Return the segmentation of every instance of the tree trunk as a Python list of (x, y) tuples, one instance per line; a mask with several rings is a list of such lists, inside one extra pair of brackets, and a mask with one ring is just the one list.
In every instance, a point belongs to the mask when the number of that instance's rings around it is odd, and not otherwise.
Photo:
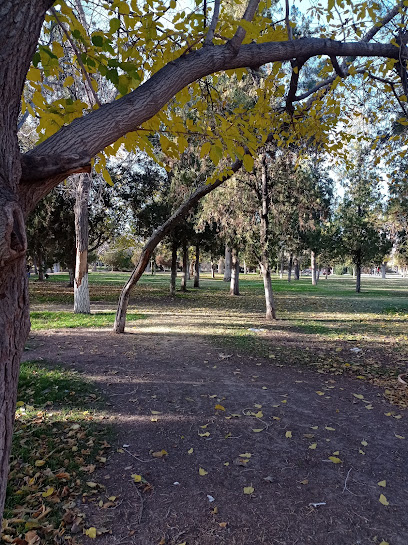
[(40, 250), (37, 252), (38, 272), (38, 280), (40, 281), (44, 281), (44, 262), (42, 253)]
[(360, 294), (361, 288), (361, 265), (362, 267), (361, 260), (361, 250), (359, 249), (356, 254), (355, 270), (356, 274), (356, 292)]
[(317, 285), (317, 280), (316, 261), (316, 255), (314, 251), (312, 249), (311, 254), (311, 261), (312, 281), (312, 285), (315, 286)]
[(195, 261), (194, 274), (194, 288), (199, 288), (200, 286), (200, 250), (198, 242), (196, 245)]
[(186, 292), (187, 290), (188, 264), (188, 249), (187, 242), (183, 240), (183, 263), (182, 270), (183, 268), (181, 283), (180, 289), (182, 292)]
[(224, 262), (223, 258), (220, 258), (218, 262), (218, 274), (223, 274), (224, 270)]
[(239, 296), (239, 260), (238, 251), (234, 248), (231, 253), (231, 270), (230, 291), (230, 295)]
[(381, 268), (381, 273), (382, 279), (386, 279), (386, 263), (382, 263)]
[(68, 287), (74, 287), (74, 282), (75, 278), (74, 269), (72, 268), (68, 268), (69, 278), (69, 282)]
[(290, 255), (288, 267), (288, 281), (290, 284), (291, 280), (292, 273), (293, 261), (293, 255), (291, 252)]
[(213, 280), (215, 277), (215, 264), (213, 259), (211, 259), (211, 276)]
[(75, 212), (76, 253), (75, 281), (74, 282), (74, 313), (90, 314), (90, 302), (88, 280), (88, 251), (89, 229), (88, 209), (91, 178), (88, 174), (80, 174), (77, 178)]
[(280, 259), (280, 274), (279, 272), (280, 279), (283, 279), (284, 267), (284, 253), (282, 249)]
[(230, 247), (226, 245), (225, 248), (225, 263), (224, 276), (223, 280), (226, 282), (230, 282), (231, 280), (231, 259), (232, 259)]
[(260, 212), (261, 221), (260, 228), (261, 256), (260, 269), (263, 277), (265, 301), (266, 305), (266, 312), (265, 316), (267, 320), (272, 320), (276, 319), (275, 307), (272, 287), (268, 249), (269, 247), (269, 212), (270, 202), (269, 181), (266, 160), (266, 154), (264, 153), (261, 160), (261, 182), (262, 186), (261, 190), (262, 200)]
[(172, 257), (171, 266), (170, 287), (170, 294), (171, 296), (175, 296), (176, 292), (176, 288), (177, 268), (177, 251), (178, 247), (177, 243), (173, 240), (172, 247)]
[(246, 275), (247, 273), (247, 265), (245, 260), (244, 259), (243, 266), (243, 270), (244, 268), (243, 274)]
[(294, 278), (295, 280), (299, 280), (300, 279), (300, 275), (299, 262), (297, 258), (295, 258), (294, 263)]

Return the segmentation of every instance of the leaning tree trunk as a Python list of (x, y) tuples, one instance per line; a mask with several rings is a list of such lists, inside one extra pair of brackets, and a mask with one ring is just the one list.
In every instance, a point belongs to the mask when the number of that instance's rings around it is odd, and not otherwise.
[(35, 50), (46, 10), (52, 5), (53, 1), (39, 0), (26, 0), (22, 2), (1, 1), (0, 14), (0, 518), (2, 517), (8, 474), (8, 463), (11, 445), (19, 369), (19, 364), (30, 327), (28, 301), (28, 279), (25, 255), (27, 244), (24, 217), (33, 203), (31, 178), (25, 185), (20, 184), (22, 174), (21, 159), (16, 133), (21, 98), (25, 77)]
[(225, 248), (225, 261), (224, 276), (223, 280), (226, 282), (230, 282), (231, 280), (231, 251), (230, 247), (226, 245)]
[(183, 261), (182, 270), (183, 268), (181, 283), (180, 289), (183, 293), (187, 291), (188, 267), (188, 249), (187, 242), (183, 240)]
[(270, 199), (268, 183), (269, 183), (266, 160), (266, 154), (264, 153), (261, 160), (261, 180), (262, 186), (261, 190), (262, 200), (260, 215), (261, 220), (260, 229), (261, 255), (260, 268), (263, 279), (266, 308), (266, 312), (265, 316), (267, 320), (277, 319), (276, 318), (274, 299), (272, 287), (268, 248), (269, 246), (269, 215)]
[(317, 272), (316, 267), (317, 269), (316, 259), (316, 255), (314, 251), (312, 249), (311, 254), (311, 261), (312, 281), (312, 285), (315, 286), (317, 285)]
[(239, 262), (238, 251), (234, 248), (231, 253), (231, 270), (230, 291), (230, 295), (239, 296)]
[(89, 230), (89, 216), (88, 212), (90, 185), (91, 185), (91, 177), (87, 174), (79, 174), (77, 178), (75, 210), (76, 255), (76, 261), (74, 287), (74, 313), (90, 314), (90, 303), (88, 279), (88, 252)]
[(172, 247), (172, 255), (171, 266), (170, 287), (170, 294), (171, 296), (175, 296), (176, 292), (176, 288), (177, 268), (177, 251), (178, 247), (177, 243), (173, 240)]
[(194, 272), (194, 288), (199, 288), (200, 286), (200, 248), (198, 242), (196, 245), (195, 261)]

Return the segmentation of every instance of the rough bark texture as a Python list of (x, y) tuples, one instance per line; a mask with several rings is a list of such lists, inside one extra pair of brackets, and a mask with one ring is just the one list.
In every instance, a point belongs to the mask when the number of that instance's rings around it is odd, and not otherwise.
[(295, 280), (299, 280), (300, 279), (300, 275), (299, 262), (297, 258), (295, 258), (294, 263), (294, 276)]
[(223, 274), (224, 270), (224, 262), (223, 258), (220, 258), (218, 262), (218, 274)]
[(89, 231), (89, 217), (88, 213), (89, 195), (91, 180), (89, 174), (82, 174), (78, 176), (76, 191), (75, 216), (76, 250), (76, 261), (74, 287), (74, 313), (90, 314), (90, 302), (88, 280), (88, 253)]
[(200, 284), (200, 248), (198, 243), (196, 246), (195, 258), (194, 273), (194, 288), (199, 288)]
[(226, 244), (225, 249), (225, 260), (224, 279), (222, 279), (226, 282), (230, 282), (231, 280), (231, 249)]
[(231, 254), (231, 270), (230, 291), (230, 295), (239, 296), (239, 258), (237, 249), (233, 248)]
[(176, 292), (176, 288), (177, 268), (177, 243), (173, 240), (172, 247), (172, 258), (171, 265), (170, 286), (170, 294), (171, 296), (175, 296)]
[(312, 285), (317, 285), (317, 279), (316, 260), (316, 255), (314, 251), (312, 249), (311, 254), (311, 261), (312, 281)]

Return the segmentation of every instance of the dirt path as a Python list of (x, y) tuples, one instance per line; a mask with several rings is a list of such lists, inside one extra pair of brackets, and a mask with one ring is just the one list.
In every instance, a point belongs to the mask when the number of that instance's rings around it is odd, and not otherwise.
[[(407, 457), (408, 431), (406, 413), (388, 404), (380, 390), (361, 381), (278, 366), (269, 360), (224, 352), (198, 336), (152, 332), (148, 326), (117, 337), (106, 330), (59, 330), (32, 333), (26, 359), (44, 359), (74, 368), (96, 383), (107, 400), (106, 419), (114, 423), (117, 434), (106, 467), (93, 475), (93, 480), (106, 487), (104, 496), (118, 496), (116, 508), (98, 507), (99, 497), (81, 507), (91, 525), (112, 531), (93, 540), (83, 537), (81, 543), (152, 545), (378, 545), (406, 545), (408, 541), (408, 474)], [(142, 475), (142, 483), (134, 484), (131, 474)], [(151, 455), (163, 450), (168, 453), (159, 459)], [(379, 501), (381, 493), (386, 498), (385, 505)], [(385, 488), (377, 485), (386, 480)]]

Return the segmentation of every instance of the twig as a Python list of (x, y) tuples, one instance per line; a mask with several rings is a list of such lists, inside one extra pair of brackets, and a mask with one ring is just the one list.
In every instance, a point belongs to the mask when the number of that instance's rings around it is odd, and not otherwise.
[(285, 16), (285, 20), (288, 37), (289, 42), (290, 41), (293, 40), (293, 33), (292, 28), (290, 23), (290, 19), (289, 17), (290, 15), (289, 0), (286, 0), (285, 3), (285, 9), (286, 7)]
[(344, 483), (344, 487), (342, 493), (343, 493), (347, 490), (349, 492), (353, 495), (356, 495), (352, 492), (351, 492), (347, 486), (347, 482), (351, 471), (352, 471), (353, 468), (351, 467), (348, 472)]
[(112, 394), (110, 394), (111, 397), (115, 396), (130, 395), (131, 395), (138, 392), (138, 390), (134, 390), (134, 391), (122, 393)]
[(55, 18), (58, 24), (64, 33), (66, 37), (74, 51), (84, 76), (88, 84), (90, 92), (92, 94), (96, 104), (101, 107), (101, 103), (94, 89), (89, 75), (82, 61), (81, 56), (74, 42), (59, 18), (54, 8), (51, 8), (51, 12)]
[(122, 447), (122, 450), (138, 461), (142, 463), (148, 463), (153, 461), (156, 459), (148, 460), (143, 460), (139, 458), (126, 449)]
[[(236, 32), (229, 42), (229, 44), (235, 53), (237, 52), (242, 43), (246, 33), (245, 29), (241, 26), (239, 26)], [(243, 20), (251, 22), (256, 12), (260, 0), (249, 0), (245, 13), (244, 12)]]
[(141, 522), (143, 511), (144, 504), (144, 500), (142, 495), (139, 489), (136, 486), (136, 491), (139, 497), (140, 501), (140, 507), (138, 517), (138, 524), (142, 523)]

